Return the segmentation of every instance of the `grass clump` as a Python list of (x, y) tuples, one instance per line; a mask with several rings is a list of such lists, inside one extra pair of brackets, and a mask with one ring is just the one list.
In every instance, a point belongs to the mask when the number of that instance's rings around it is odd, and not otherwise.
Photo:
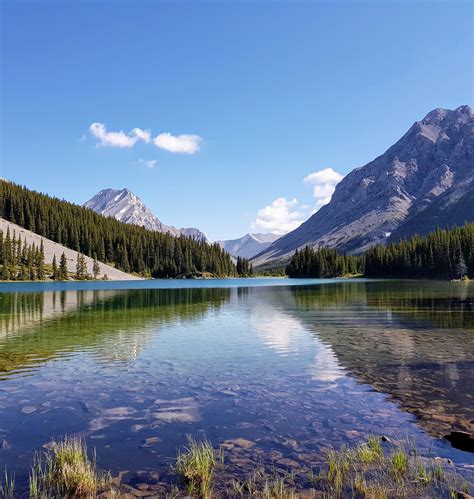
[(470, 486), (461, 482), (454, 469), (450, 469), (449, 461), (441, 458), (419, 457), (415, 447), (409, 455), (407, 451), (409, 441), (398, 447), (392, 447), (385, 452), (378, 437), (369, 437), (366, 442), (353, 447), (329, 451), (317, 481), (309, 480), (330, 497), (359, 497), (383, 499), (395, 497), (449, 497), (450, 492), (458, 497), (461, 490), (467, 495)]
[(66, 437), (59, 442), (54, 444), (51, 451), (41, 454), (36, 454), (29, 478), (30, 497), (41, 497), (51, 495), (58, 495), (62, 497), (91, 497), (108, 485), (111, 479), (110, 474), (98, 471), (96, 465), (95, 453), (90, 461), (86, 445), (81, 439), (73, 437)]
[[(384, 456), (382, 447), (379, 438), (371, 436), (363, 443), (354, 448), (350, 449), (344, 448), (338, 451), (330, 450), (327, 454), (327, 470), (323, 477), (329, 485), (331, 490), (336, 493), (340, 493), (349, 480), (350, 475), (354, 475), (355, 470), (362, 465), (367, 465), (382, 462)], [(363, 488), (364, 480), (359, 480), (359, 488)]]
[(392, 472), (397, 479), (402, 479), (407, 471), (409, 458), (404, 448), (399, 448), (394, 451), (391, 457), (391, 468)]
[(285, 477), (280, 476), (276, 476), (271, 478), (266, 478), (264, 484), (262, 492), (262, 498), (271, 498), (292, 499), (297, 497), (297, 493), (294, 489), (287, 485)]
[(426, 485), (430, 483), (433, 479), (433, 473), (429, 473), (425, 465), (419, 465), (415, 472), (415, 480), (420, 483), (424, 485)]
[(176, 470), (185, 483), (189, 493), (194, 494), (198, 493), (203, 497), (209, 497), (212, 487), (212, 481), (215, 467), (217, 463), (216, 453), (209, 441), (205, 440), (198, 442), (191, 440), (189, 446), (179, 453), (176, 460)]
[(267, 473), (263, 466), (256, 470), (245, 480), (241, 481), (237, 480), (233, 480), (230, 488), (224, 496), (235, 497), (255, 497), (267, 499), (275, 498), (282, 499), (294, 499), (298, 497), (296, 489), (289, 484), (294, 481), (294, 475), (291, 473), (280, 474), (273, 470), (273, 474)]
[(358, 446), (356, 449), (356, 459), (361, 463), (366, 464), (370, 464), (382, 461), (383, 456), (383, 452), (381, 444), (379, 438), (371, 436), (372, 437), (368, 437), (367, 442)]
[(381, 499), (388, 499), (390, 492), (383, 483), (378, 483), (375, 481), (368, 483), (364, 475), (362, 474), (356, 474), (353, 480), (353, 490), (356, 494), (350, 494), (353, 496), (366, 498)]
[(351, 453), (345, 449), (343, 449), (338, 452), (332, 450), (328, 452), (327, 456), (328, 468), (326, 478), (329, 483), (336, 492), (340, 491), (349, 474), (351, 461)]
[(15, 485), (15, 475), (9, 473), (5, 466), (4, 472), (4, 476), (0, 484), (0, 498), (5, 499), (13, 499), (14, 495)]

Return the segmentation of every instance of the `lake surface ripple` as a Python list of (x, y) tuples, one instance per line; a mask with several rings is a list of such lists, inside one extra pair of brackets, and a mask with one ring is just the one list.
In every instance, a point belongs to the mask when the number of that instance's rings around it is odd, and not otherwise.
[(141, 281), (129, 289), (114, 283), (48, 285), (40, 284), (0, 285), (0, 470), (6, 465), (16, 473), (18, 484), (25, 484), (34, 451), (64, 435), (79, 434), (97, 451), (99, 465), (116, 473), (128, 469), (127, 481), (149, 472), (158, 479), (166, 477), (177, 451), (187, 443), (189, 436), (208, 438), (216, 447), (223, 444), (229, 464), (236, 475), (246, 473), (256, 463), (290, 467), (318, 465), (327, 449), (359, 442), (368, 434), (413, 439), (424, 453), (453, 459), (462, 474), (472, 480), (474, 455), (451, 447), (443, 437), (453, 429), (474, 433), (474, 288), (473, 284), (416, 281), (304, 280), (265, 279), (220, 281)]

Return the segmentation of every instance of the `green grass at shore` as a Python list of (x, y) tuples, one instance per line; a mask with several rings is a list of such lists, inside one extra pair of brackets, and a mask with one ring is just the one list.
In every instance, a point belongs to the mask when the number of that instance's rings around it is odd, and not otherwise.
[(86, 445), (82, 440), (74, 437), (66, 437), (62, 440), (53, 444), (51, 450), (40, 454), (36, 454), (29, 478), (29, 493), (31, 498), (50, 497), (94, 497), (98, 491), (103, 490), (110, 482), (111, 478), (108, 473), (96, 470), (95, 452), (91, 461), (89, 457)]
[[(263, 464), (254, 466), (247, 476), (236, 477), (235, 470), (229, 468), (222, 450), (216, 450), (208, 440), (196, 441), (191, 439), (189, 445), (178, 452), (175, 463), (171, 470), (180, 481), (176, 482), (171, 478), (168, 489), (150, 489), (150, 495), (169, 497), (247, 497), (292, 499), (313, 497), (338, 498), (350, 497), (380, 499), (397, 498), (444, 497), (455, 498), (468, 497), (472, 485), (465, 482), (456, 472), (450, 460), (420, 456), (412, 442), (404, 441), (395, 443), (385, 442), (379, 436), (371, 436), (356, 445), (328, 451), (316, 469), (302, 467), (292, 468), (274, 465), (273, 469)], [(83, 440), (72, 437), (67, 437), (51, 446), (51, 450), (37, 454), (30, 472), (29, 498), (58, 497), (116, 497), (130, 489), (126, 484), (122, 486), (107, 473), (97, 469), (94, 452), (91, 459)], [(4, 479), (0, 483), (0, 498), (11, 499), (15, 497), (15, 477), (5, 471)]]

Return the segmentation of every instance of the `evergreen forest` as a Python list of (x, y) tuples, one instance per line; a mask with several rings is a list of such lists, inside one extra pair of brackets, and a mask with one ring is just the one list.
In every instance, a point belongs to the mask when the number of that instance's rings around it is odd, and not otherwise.
[(334, 249), (323, 247), (314, 249), (308, 246), (300, 251), (296, 251), (286, 269), (288, 277), (312, 277), (316, 278), (339, 277), (351, 275), (363, 275), (367, 277), (394, 278), (406, 278), (455, 279), (474, 278), (474, 223), (467, 223), (462, 227), (456, 227), (449, 229), (438, 229), (425, 236), (416, 236), (387, 245), (377, 245), (369, 249), (363, 255), (350, 255), (342, 254)]
[[(124, 223), (98, 214), (89, 209), (26, 188), (0, 179), (0, 217), (76, 251), (113, 266), (123, 271), (147, 277), (159, 278), (192, 277), (198, 275), (211, 275), (217, 277), (238, 276), (238, 271), (229, 254), (216, 243), (212, 244), (185, 236), (175, 237), (167, 233), (151, 231), (141, 227)], [(251, 271), (248, 262), (240, 262), (239, 269), (246, 275)]]

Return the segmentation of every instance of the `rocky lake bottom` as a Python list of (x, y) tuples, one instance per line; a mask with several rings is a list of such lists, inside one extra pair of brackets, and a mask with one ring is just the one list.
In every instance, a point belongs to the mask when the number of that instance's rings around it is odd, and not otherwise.
[(52, 442), (70, 434), (81, 438), (96, 452), (98, 467), (110, 471), (124, 493), (142, 497), (164, 495), (180, 485), (174, 469), (177, 454), (193, 440), (207, 440), (217, 449), (221, 448), (223, 462), (216, 472), (216, 492), (228, 479), (243, 480), (259, 468), (271, 473), (290, 473), (298, 489), (316, 491), (307, 474), (319, 472), (330, 451), (358, 445), (372, 435), (383, 437), (385, 447), (407, 441), (422, 456), (441, 459), (471, 488), (474, 480), (474, 455), (471, 450), (474, 425), (474, 288), (472, 284), (418, 281), (312, 280), (266, 280), (232, 282), (163, 284), (144, 281), (129, 289), (114, 289), (112, 285), (45, 287), (40, 284), (19, 288), (0, 287), (0, 467), (13, 471), (19, 496), (27, 494), (30, 466), (35, 452), (50, 447)]

